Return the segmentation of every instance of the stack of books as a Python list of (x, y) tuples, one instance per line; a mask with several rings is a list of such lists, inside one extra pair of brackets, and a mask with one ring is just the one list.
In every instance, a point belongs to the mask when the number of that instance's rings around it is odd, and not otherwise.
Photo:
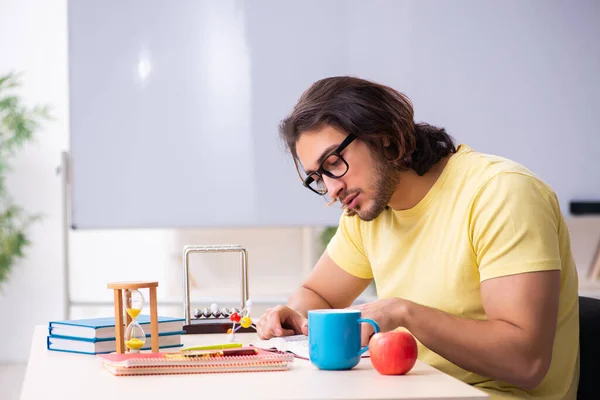
[[(47, 350), (95, 355), (116, 352), (115, 323), (114, 317), (107, 317), (49, 322), (47, 341)], [(185, 333), (183, 326), (185, 319), (158, 316), (159, 348), (182, 347), (181, 335)], [(150, 315), (140, 315), (136, 319), (146, 334), (147, 340), (142, 350), (151, 350), (150, 327)]]
[(97, 356), (102, 358), (104, 368), (114, 375), (119, 376), (181, 374), (198, 374), (213, 373), (282, 371), (287, 370), (294, 359), (293, 355), (289, 353), (273, 352), (250, 346), (241, 348), (217, 350), (151, 353), (125, 354), (104, 354)]

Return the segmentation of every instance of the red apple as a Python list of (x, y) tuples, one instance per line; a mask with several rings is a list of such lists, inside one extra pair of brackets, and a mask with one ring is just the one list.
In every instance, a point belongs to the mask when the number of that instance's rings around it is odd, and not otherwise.
[(410, 371), (413, 367), (416, 361), (418, 353), (417, 342), (411, 333), (404, 331), (389, 331), (391, 332), (379, 333), (372, 336), (369, 343), (369, 353), (372, 364), (377, 371), (383, 375), (403, 375)]

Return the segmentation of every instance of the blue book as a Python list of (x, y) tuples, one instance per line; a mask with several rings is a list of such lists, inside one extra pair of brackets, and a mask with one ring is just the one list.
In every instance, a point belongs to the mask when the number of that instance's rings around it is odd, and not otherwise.
[[(48, 331), (49, 329), (49, 336), (57, 336), (75, 338), (98, 339), (115, 339), (115, 321), (114, 317), (99, 318), (95, 318), (49, 322)], [(183, 330), (184, 318), (163, 317), (158, 316), (158, 325), (159, 335), (166, 333), (177, 333), (181, 334)], [(141, 314), (136, 319), (148, 337), (150, 336), (150, 316)]]
[[(101, 339), (93, 338), (82, 338), (65, 336), (49, 335), (47, 338), (47, 349), (49, 350), (93, 355), (111, 353), (116, 351), (116, 342), (115, 338), (105, 338)], [(181, 342), (181, 335), (185, 331), (178, 331), (159, 334), (159, 348), (170, 348), (184, 346)], [(148, 337), (145, 344), (141, 350), (151, 350), (152, 341)]]

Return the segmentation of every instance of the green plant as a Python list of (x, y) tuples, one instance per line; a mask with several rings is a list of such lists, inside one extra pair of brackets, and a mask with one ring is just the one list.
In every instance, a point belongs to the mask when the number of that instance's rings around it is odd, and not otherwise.
[(20, 85), (19, 75), (11, 72), (5, 75), (0, 76), (0, 283), (7, 280), (12, 268), (18, 259), (24, 256), (24, 250), (29, 244), (27, 231), (31, 223), (40, 218), (40, 215), (30, 215), (21, 207), (13, 202), (6, 188), (6, 175), (10, 170), (9, 161), (23, 145), (32, 139), (42, 120), (50, 119), (48, 107), (42, 106), (26, 107), (21, 97), (14, 92)]
[(328, 226), (323, 229), (323, 230), (320, 235), (320, 243), (322, 250), (325, 250), (330, 241), (335, 234), (337, 230), (337, 226)]

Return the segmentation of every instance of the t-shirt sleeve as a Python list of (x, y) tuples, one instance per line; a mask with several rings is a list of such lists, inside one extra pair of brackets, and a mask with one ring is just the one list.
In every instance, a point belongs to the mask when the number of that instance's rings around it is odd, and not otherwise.
[(365, 253), (360, 227), (360, 219), (356, 216), (349, 217), (342, 215), (336, 232), (327, 246), (327, 252), (330, 258), (342, 269), (354, 276), (365, 279), (372, 279), (373, 275), (370, 263)]
[(474, 199), (470, 216), (470, 234), (480, 274), (480, 281), (503, 276), (536, 271), (560, 270), (561, 266), (559, 238), (560, 208), (555, 194), (535, 177), (519, 173), (499, 173), (484, 184)]

